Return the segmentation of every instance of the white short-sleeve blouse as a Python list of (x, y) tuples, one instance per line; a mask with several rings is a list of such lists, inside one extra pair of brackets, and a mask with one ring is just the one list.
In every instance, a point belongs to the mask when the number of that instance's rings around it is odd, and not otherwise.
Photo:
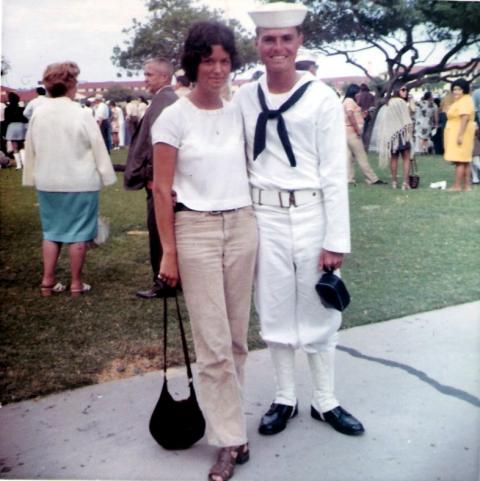
[(198, 109), (188, 98), (183, 97), (165, 109), (152, 126), (151, 132), (153, 144), (164, 143), (175, 147), (178, 151), (173, 187), (177, 195), (177, 200), (193, 210), (206, 211), (233, 209), (251, 205), (247, 172), (243, 128), (240, 109), (235, 105), (225, 102), (222, 108), (213, 110)]

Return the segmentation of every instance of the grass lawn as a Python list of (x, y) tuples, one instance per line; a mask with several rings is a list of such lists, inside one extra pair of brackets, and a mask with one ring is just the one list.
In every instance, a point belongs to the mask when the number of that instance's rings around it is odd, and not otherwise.
[[(122, 174), (118, 174), (118, 183), (101, 193), (101, 212), (111, 221), (111, 236), (106, 246), (88, 252), (84, 278), (94, 287), (91, 293), (75, 300), (65, 294), (42, 299), (38, 288), (41, 276), (41, 233), (34, 189), (21, 188), (21, 173), (12, 169), (1, 169), (0, 174), (0, 271), (2, 316), (0, 327), (0, 402), (6, 403), (119, 377), (137, 374), (160, 367), (162, 307), (161, 301), (142, 301), (133, 297), (136, 290), (150, 285), (151, 278), (145, 222), (145, 192), (125, 192), (122, 185)], [(344, 328), (381, 321), (413, 313), (480, 299), (478, 242), (480, 233), (480, 187), (475, 187), (471, 193), (460, 194), (428, 189), (430, 181), (453, 180), (453, 168), (438, 156), (419, 157), (420, 189), (413, 191), (393, 190), (389, 187), (368, 187), (357, 177), (357, 187), (350, 187), (353, 252), (346, 260), (343, 274), (352, 296), (352, 302), (344, 317)], [(263, 346), (258, 334), (258, 322), (252, 309), (250, 344), (252, 349)], [(58, 280), (68, 282), (68, 257), (63, 253), (58, 270)], [(179, 340), (171, 337), (173, 362), (182, 360)], [(112, 154), (114, 163), (124, 163), (125, 150)], [(388, 181), (388, 174), (377, 169), (382, 178)], [(172, 308), (171, 325), (176, 322)]]

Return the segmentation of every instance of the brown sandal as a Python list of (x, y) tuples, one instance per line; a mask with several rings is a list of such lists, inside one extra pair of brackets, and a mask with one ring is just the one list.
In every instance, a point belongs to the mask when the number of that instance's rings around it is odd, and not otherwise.
[(218, 455), (217, 461), (210, 470), (209, 475), (209, 481), (226, 481), (233, 476), (236, 463), (237, 464), (245, 464), (249, 459), (249, 447), (247, 442), (246, 444), (239, 446), (221, 448)]

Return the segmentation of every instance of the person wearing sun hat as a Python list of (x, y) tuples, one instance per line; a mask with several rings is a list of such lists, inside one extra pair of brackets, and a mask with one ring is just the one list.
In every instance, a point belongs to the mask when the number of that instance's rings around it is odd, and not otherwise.
[(295, 61), (303, 40), (300, 27), (308, 11), (304, 5), (278, 2), (264, 5), (249, 13), (256, 26), (256, 45), (259, 56), (266, 68), (266, 74), (257, 81), (241, 87), (233, 99), (242, 109), (247, 147), (249, 181), (259, 232), (259, 249), (257, 259), (254, 299), (261, 325), (261, 333), (270, 350), (275, 373), (276, 391), (273, 403), (260, 421), (259, 432), (266, 435), (275, 434), (285, 429), (288, 421), (298, 413), (294, 374), (295, 351), (300, 348), (307, 354), (313, 385), (311, 417), (328, 423), (337, 431), (351, 435), (363, 434), (364, 428), (357, 419), (341, 407), (334, 394), (334, 361), (337, 334), (342, 318), (340, 312), (323, 306), (315, 290), (315, 284), (323, 271), (340, 269), (345, 254), (350, 251), (350, 233), (347, 176), (347, 155), (343, 108), (335, 92), (309, 72), (295, 71)]

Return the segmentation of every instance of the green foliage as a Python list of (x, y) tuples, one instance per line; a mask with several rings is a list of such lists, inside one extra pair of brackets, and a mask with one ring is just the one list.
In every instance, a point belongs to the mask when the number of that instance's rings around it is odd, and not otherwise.
[[(426, 82), (450, 81), (461, 76), (473, 77), (480, 75), (480, 59), (478, 55), (480, 42), (480, 3), (472, 2), (442, 2), (434, 0), (401, 0), (393, 2), (389, 0), (304, 0), (310, 11), (304, 25), (306, 46), (328, 55), (343, 55), (347, 62), (356, 66), (372, 79), (369, 70), (356, 59), (356, 52), (375, 51), (383, 56), (387, 73), (387, 78), (381, 91), (389, 96), (395, 83), (406, 83), (411, 87), (417, 87)], [(419, 50), (420, 45), (434, 49), (440, 41), (446, 49), (444, 57), (435, 65), (422, 69), (415, 68), (422, 60)], [(476, 51), (460, 72), (452, 70), (448, 64), (455, 61), (455, 55), (473, 47)]]
[(2, 55), (1, 58), (1, 75), (2, 77), (6, 75), (7, 75), (11, 68), (11, 66), (7, 59)]
[[(152, 56), (164, 57), (171, 60), (176, 68), (180, 67), (181, 54), (186, 33), (191, 24), (197, 21), (212, 20), (222, 21), (222, 11), (194, 4), (189, 0), (149, 0), (147, 4), (150, 15), (148, 19), (144, 22), (133, 19), (131, 27), (123, 30), (125, 34), (130, 35), (129, 40), (124, 41), (126, 47), (114, 46), (112, 60), (114, 64), (130, 73), (141, 70), (145, 61)], [(229, 26), (234, 30), (241, 59), (244, 66), (252, 64), (256, 59), (252, 39), (237, 20), (230, 20)]]
[(133, 98), (139, 95), (131, 89), (118, 85), (113, 85), (104, 93), (104, 97), (109, 100), (113, 100), (115, 102), (119, 102), (126, 101), (129, 96)]
[[(135, 299), (136, 289), (149, 287), (151, 280), (145, 219), (145, 192), (124, 191), (122, 174), (118, 174), (118, 184), (101, 191), (100, 212), (111, 220), (111, 237), (103, 247), (88, 252), (84, 279), (94, 287), (88, 295), (73, 299), (66, 293), (46, 298), (40, 297), (39, 286), (42, 268), (41, 251), (41, 234), (35, 190), (21, 187), (21, 171), (3, 168), (0, 172), (0, 222), (2, 233), (0, 240), (0, 302), (3, 310), (0, 325), (0, 402), (5, 403), (98, 382), (100, 374), (116, 361), (127, 364), (128, 358), (136, 356), (145, 360), (156, 369), (161, 369), (162, 304), (159, 300), (147, 301)], [(347, 258), (342, 272), (352, 296), (352, 302), (344, 316), (344, 327), (367, 324), (479, 299), (478, 278), (480, 263), (478, 249), (480, 186), (468, 194), (429, 190), (428, 183), (445, 179), (451, 184), (454, 168), (437, 155), (419, 158), (420, 189), (413, 191), (392, 190), (388, 187), (366, 186), (357, 174), (357, 187), (350, 188), (352, 236), (352, 253)], [(253, 349), (264, 346), (259, 336), (258, 320), (252, 310), (248, 345)], [(171, 363), (183, 362), (180, 342), (171, 329)], [(68, 256), (63, 251), (57, 271), (57, 280), (68, 283)], [(117, 164), (125, 162), (126, 150), (112, 152), (112, 161)], [(378, 169), (376, 159), (371, 158), (371, 164), (382, 178), (388, 179), (388, 173)], [(177, 321), (172, 310), (168, 323), (173, 326)]]

